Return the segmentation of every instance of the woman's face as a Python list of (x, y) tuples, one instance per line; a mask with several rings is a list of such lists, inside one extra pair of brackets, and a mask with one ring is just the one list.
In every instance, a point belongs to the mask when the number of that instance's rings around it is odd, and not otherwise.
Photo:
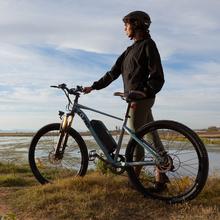
[(129, 38), (133, 38), (134, 34), (132, 27), (130, 23), (125, 23), (125, 28), (124, 29), (126, 33), (126, 34)]

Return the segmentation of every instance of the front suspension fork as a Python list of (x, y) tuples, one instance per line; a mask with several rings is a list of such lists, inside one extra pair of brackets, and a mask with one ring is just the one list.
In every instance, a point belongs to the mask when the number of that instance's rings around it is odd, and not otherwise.
[(55, 155), (58, 159), (62, 159), (67, 143), (69, 135), (69, 130), (71, 126), (73, 121), (74, 115), (70, 114), (66, 114), (62, 116), (62, 121), (60, 127), (59, 136), (57, 144), (55, 150)]

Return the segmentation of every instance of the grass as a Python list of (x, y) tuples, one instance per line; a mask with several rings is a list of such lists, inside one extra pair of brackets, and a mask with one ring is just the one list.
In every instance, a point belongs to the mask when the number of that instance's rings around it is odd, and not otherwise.
[(5, 164), (1, 163), (0, 164), (0, 174), (7, 174), (11, 173), (9, 174), (14, 173), (14, 174), (17, 173), (19, 174), (24, 173), (30, 173), (30, 169), (28, 165), (17, 165), (10, 163)]
[(33, 178), (33, 176), (28, 165), (17, 165), (9, 163), (8, 164), (4, 164), (0, 163), (0, 187), (22, 187), (27, 186), (36, 185), (36, 181)]
[(97, 172), (91, 172), (83, 178), (71, 178), (58, 181), (53, 184), (42, 185), (38, 184), (27, 167), (23, 171), (21, 166), (17, 166), (10, 164), (0, 164), (1, 173), (0, 174), (0, 197), (2, 198), (0, 202), (0, 216), (1, 214), (1, 205), (6, 205), (8, 209), (4, 213), (5, 219), (28, 219), (32, 220), (39, 219), (49, 219), (53, 220), (72, 219), (110, 220), (133, 219), (137, 220), (146, 219), (168, 219), (172, 220), (181, 219), (185, 219), (189, 220), (194, 219), (220, 219), (220, 177), (210, 177), (205, 188), (196, 199), (190, 202), (182, 204), (170, 205), (164, 203), (150, 198), (145, 198), (140, 194), (129, 186), (128, 181), (126, 176), (116, 176), (112, 174), (102, 175)]
[(213, 144), (220, 145), (220, 139), (219, 138), (217, 139), (218, 138), (214, 139), (202, 137), (201, 138), (204, 144)]
[(24, 179), (20, 177), (18, 177), (14, 175), (6, 175), (4, 176), (0, 176), (0, 186), (9, 187), (17, 187), (29, 185), (29, 182)]

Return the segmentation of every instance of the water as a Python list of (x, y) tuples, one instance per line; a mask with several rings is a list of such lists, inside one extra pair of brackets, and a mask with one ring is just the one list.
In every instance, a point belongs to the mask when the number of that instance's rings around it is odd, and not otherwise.
[[(18, 137), (11, 136), (7, 137), (0, 137), (0, 162), (24, 163), (28, 163), (28, 150), (32, 137)], [(208, 151), (210, 167), (209, 172), (211, 174), (216, 173), (220, 174), (220, 145), (209, 145), (205, 147), (207, 147)], [(97, 149), (97, 147), (92, 137), (90, 136), (84, 136), (83, 138), (87, 143), (88, 150)], [(125, 136), (123, 144), (125, 145), (128, 141), (129, 137)], [(124, 153), (124, 148), (123, 151)]]

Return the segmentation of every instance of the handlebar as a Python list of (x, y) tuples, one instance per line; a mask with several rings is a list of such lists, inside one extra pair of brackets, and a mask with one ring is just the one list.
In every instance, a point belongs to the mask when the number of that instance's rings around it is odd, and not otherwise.
[(64, 84), (60, 84), (56, 86), (54, 85), (50, 86), (50, 87), (55, 88), (62, 89), (66, 96), (68, 100), (67, 109), (70, 110), (71, 110), (71, 105), (73, 105), (73, 104), (70, 98), (70, 95), (75, 95), (74, 103), (78, 103), (78, 100), (80, 96), (80, 93), (84, 92), (83, 91), (83, 87), (78, 85), (77, 84), (76, 88), (71, 88), (69, 89), (66, 84), (62, 83)]
[(83, 92), (83, 87), (78, 85), (77, 84), (76, 88), (71, 88), (69, 89), (66, 84), (62, 83), (64, 84), (60, 84), (56, 86), (53, 85), (49, 87), (61, 89), (65, 91), (69, 94), (76, 95), (78, 95)]

